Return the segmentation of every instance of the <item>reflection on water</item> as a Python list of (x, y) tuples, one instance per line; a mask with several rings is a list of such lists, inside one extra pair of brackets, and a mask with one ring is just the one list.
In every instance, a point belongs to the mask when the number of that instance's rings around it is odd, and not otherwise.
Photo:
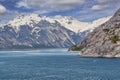
[(47, 55), (51, 56), (49, 55), (78, 55), (78, 52), (68, 52), (68, 49), (63, 49), (65, 48), (61, 49), (46, 49), (32, 50), (25, 50), (21, 51), (23, 50), (19, 51), (0, 51), (0, 57), (1, 57), (5, 56), (4, 57), (8, 56), (6, 57), (10, 56), (8, 57), (19, 56), (29, 56), (33, 55), (31, 56), (36, 55), (42, 56), (43, 55), (49, 56)]

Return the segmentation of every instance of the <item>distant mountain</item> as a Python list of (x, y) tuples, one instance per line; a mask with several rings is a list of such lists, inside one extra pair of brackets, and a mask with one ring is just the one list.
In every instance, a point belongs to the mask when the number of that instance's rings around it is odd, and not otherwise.
[[(59, 48), (70, 47), (72, 45), (76, 44), (77, 42), (82, 40), (90, 31), (94, 29), (94, 27), (98, 27), (94, 24), (98, 23), (96, 22), (91, 23), (81, 22), (73, 18), (66, 16), (63, 17), (61, 16), (50, 17), (40, 16), (37, 14), (30, 14), (28, 15), (19, 15), (14, 19), (10, 21), (6, 24), (5, 25), (1, 25), (0, 30), (0, 49), (18, 49), (37, 48), (53, 48), (51, 47)], [(103, 21), (109, 18), (105, 18), (104, 20), (98, 22), (100, 23), (96, 25), (98, 25)]]
[(72, 46), (70, 50), (76, 50), (81, 51), (80, 56), (89, 57), (120, 57), (120, 9), (119, 9), (110, 20), (103, 24), (98, 27), (83, 40), (80, 44)]

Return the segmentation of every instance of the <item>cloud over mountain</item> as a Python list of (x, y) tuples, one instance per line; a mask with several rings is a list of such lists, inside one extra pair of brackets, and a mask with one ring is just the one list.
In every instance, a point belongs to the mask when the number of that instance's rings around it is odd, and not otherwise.
[(30, 8), (34, 7), (39, 8), (43, 8), (43, 7), (47, 9), (49, 8), (51, 10), (66, 10), (71, 9), (79, 5), (84, 3), (86, 1), (84, 0), (57, 0), (59, 1), (53, 0), (21, 0), (23, 1), (19, 1), (17, 4), (17, 7), (26, 7), (24, 8), (32, 7)]
[(6, 13), (7, 11), (7, 10), (4, 6), (0, 4), (0, 15)]
[(90, 9), (94, 10), (98, 11), (96, 10), (101, 10), (105, 9), (109, 7), (108, 5), (95, 5)]

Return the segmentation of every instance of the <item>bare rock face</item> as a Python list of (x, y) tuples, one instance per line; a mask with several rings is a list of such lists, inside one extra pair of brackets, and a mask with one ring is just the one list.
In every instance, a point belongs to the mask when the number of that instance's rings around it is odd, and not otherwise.
[(74, 46), (74, 49), (73, 48), (73, 47), (69, 50), (71, 50), (79, 49), (80, 52), (81, 50), (80, 55), (80, 56), (87, 57), (111, 57), (109, 58), (114, 57), (120, 57), (120, 8), (110, 20), (103, 24), (98, 27), (83, 40), (80, 44), (76, 45), (76, 49)]

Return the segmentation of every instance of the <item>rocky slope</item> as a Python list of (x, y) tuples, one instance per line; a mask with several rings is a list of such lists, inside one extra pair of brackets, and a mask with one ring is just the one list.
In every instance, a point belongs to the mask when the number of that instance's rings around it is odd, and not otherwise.
[(120, 9), (119, 9), (110, 20), (103, 24), (98, 27), (83, 40), (80, 44), (73, 46), (72, 46), (70, 50), (76, 50), (81, 51), (80, 54), (80, 56), (87, 57), (120, 57)]

